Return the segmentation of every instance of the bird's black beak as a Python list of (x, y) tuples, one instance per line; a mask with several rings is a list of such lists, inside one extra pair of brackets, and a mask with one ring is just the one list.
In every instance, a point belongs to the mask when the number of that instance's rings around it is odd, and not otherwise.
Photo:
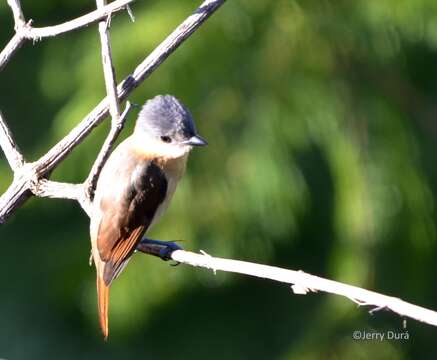
[(188, 139), (189, 140), (184, 141), (184, 144), (192, 146), (205, 146), (209, 143), (206, 143), (208, 142), (198, 135), (195, 135)]

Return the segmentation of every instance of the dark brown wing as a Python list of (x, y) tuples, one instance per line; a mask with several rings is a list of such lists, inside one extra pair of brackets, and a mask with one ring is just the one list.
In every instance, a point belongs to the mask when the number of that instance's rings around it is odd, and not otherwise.
[(115, 174), (112, 174), (114, 180), (113, 184), (106, 184), (107, 188), (103, 190), (105, 192), (101, 198), (100, 207), (103, 213), (98, 232), (97, 245), (101, 259), (105, 262), (104, 275), (104, 280), (107, 285), (112, 281), (123, 268), (123, 264), (128, 260), (152, 221), (158, 207), (164, 201), (167, 190), (167, 180), (161, 168), (152, 161), (138, 161), (138, 159), (126, 159), (125, 163), (120, 165)]

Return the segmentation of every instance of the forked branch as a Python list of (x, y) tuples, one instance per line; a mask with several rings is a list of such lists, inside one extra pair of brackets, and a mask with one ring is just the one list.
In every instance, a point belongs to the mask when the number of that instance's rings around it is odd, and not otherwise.
[(32, 27), (32, 20), (26, 21), (19, 0), (8, 0), (8, 3), (13, 13), (15, 25), (15, 33), (4, 49), (0, 53), (0, 72), (13, 56), (18, 49), (28, 40), (35, 42), (48, 37), (53, 37), (68, 32), (85, 27), (102, 19), (106, 19), (108, 16), (126, 8), (134, 0), (116, 0), (107, 5), (85, 15), (58, 25), (44, 27), (40, 28), (36, 27)]

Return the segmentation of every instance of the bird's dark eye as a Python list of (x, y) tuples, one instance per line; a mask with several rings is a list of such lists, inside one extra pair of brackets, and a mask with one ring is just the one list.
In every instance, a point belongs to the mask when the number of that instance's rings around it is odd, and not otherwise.
[(170, 137), (168, 136), (161, 136), (161, 140), (166, 143), (170, 143), (172, 141)]

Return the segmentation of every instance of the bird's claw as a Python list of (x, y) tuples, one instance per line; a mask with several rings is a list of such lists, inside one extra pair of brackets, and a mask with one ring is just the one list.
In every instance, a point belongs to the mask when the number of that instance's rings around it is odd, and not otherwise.
[[(137, 250), (145, 253), (154, 255), (160, 258), (165, 261), (171, 260), (171, 255), (174, 251), (183, 249), (179, 245), (172, 241), (166, 241), (156, 240), (144, 238), (137, 247)], [(176, 262), (175, 264), (171, 264), (172, 266), (176, 266), (180, 263)]]
[[(160, 251), (159, 253), (159, 257), (163, 260), (166, 261), (171, 260), (171, 255), (174, 251), (178, 250), (182, 250), (182, 247), (181, 247), (174, 242), (168, 241), (162, 241), (163, 245), (164, 245)], [(175, 264), (178, 265), (179, 263)]]

